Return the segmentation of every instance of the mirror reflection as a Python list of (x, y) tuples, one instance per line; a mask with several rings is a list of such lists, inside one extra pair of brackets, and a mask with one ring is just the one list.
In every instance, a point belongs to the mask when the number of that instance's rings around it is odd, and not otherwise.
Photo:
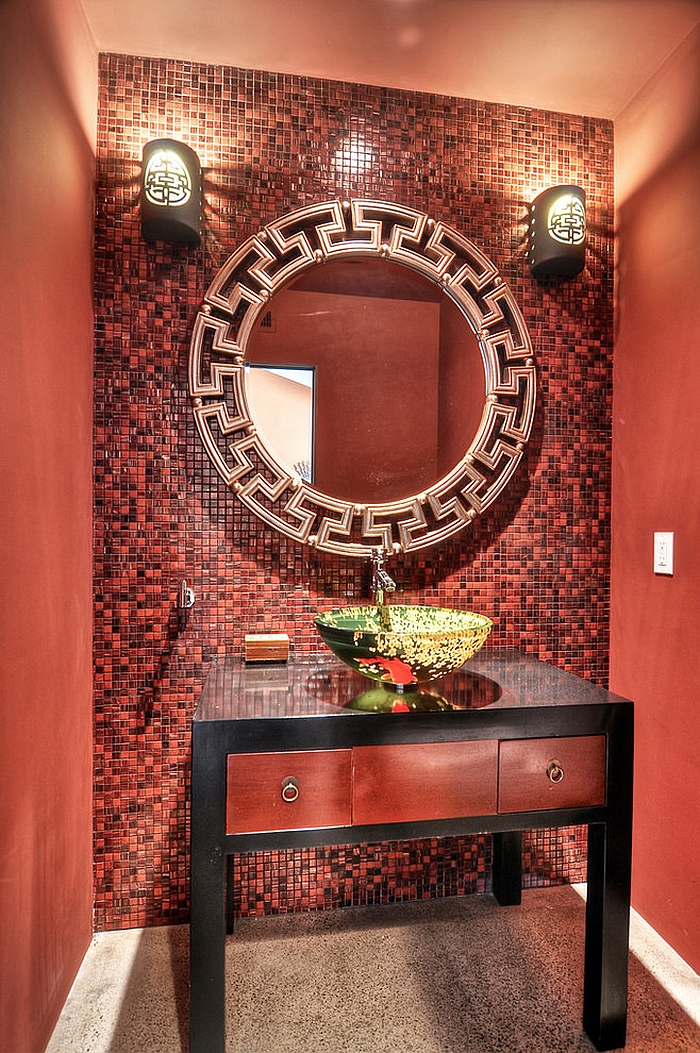
[(463, 313), (437, 284), (408, 268), (383, 259), (343, 259), (313, 266), (275, 294), (247, 343), (246, 389), (252, 414), (263, 440), (278, 461), (310, 481), (314, 487), (332, 496), (362, 504), (399, 500), (433, 486), (461, 460), (476, 435), (484, 407), (486, 376), (478, 341)]
[(278, 460), (292, 468), (304, 482), (313, 483), (315, 471), (314, 416), (315, 380), (315, 369), (298, 366), (280, 367), (248, 363), (245, 368), (246, 388), (252, 414), (269, 450), (276, 451)]

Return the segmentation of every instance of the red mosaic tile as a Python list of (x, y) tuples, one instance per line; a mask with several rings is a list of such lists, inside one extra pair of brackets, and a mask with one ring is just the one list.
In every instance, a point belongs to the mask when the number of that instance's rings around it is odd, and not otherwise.
[[(96, 215), (95, 500), (95, 864), (97, 928), (121, 928), (186, 920), (188, 909), (188, 817), (190, 721), (208, 664), (215, 655), (240, 654), (247, 631), (286, 630), (296, 656), (322, 653), (311, 619), (320, 607), (363, 599), (368, 592), (366, 567), (297, 546), (275, 535), (233, 498), (214, 471), (196, 434), (187, 393), (187, 349), (198, 305), (212, 277), (242, 240), (286, 211), (317, 200), (355, 195), (396, 200), (446, 221), (482, 247), (510, 284), (530, 327), (538, 369), (539, 402), (533, 438), (512, 485), (471, 530), (435, 549), (397, 559), (391, 568), (407, 601), (472, 607), (495, 619), (489, 646), (516, 647), (605, 685), (607, 674), (613, 275), (613, 132), (608, 121), (421, 93), (167, 60), (103, 54), (100, 60)], [(467, 838), (237, 858), (238, 913), (265, 913), (481, 891), (490, 886), (490, 838)], [(138, 189), (142, 144), (160, 135), (183, 139), (198, 152), (204, 166), (205, 234), (198, 250), (147, 244), (139, 236)], [(537, 283), (527, 273), (525, 246), (528, 204), (537, 189), (557, 182), (581, 184), (586, 190), (591, 241), (585, 272), (570, 282)], [(585, 835), (578, 831), (534, 832), (525, 840), (526, 884), (580, 879), (585, 869)], [(186, 631), (178, 632), (174, 603), (183, 576), (197, 593)], [(348, 146), (368, 165), (359, 171)]]

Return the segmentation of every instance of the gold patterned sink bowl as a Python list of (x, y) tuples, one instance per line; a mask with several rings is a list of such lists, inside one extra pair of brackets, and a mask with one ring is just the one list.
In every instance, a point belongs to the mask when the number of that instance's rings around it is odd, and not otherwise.
[(378, 690), (368, 692), (351, 703), (352, 708), (371, 710), (396, 710), (452, 708), (444, 699), (419, 691), (419, 685), (439, 678), (459, 668), (479, 651), (490, 633), (493, 623), (488, 617), (473, 612), (426, 606), (370, 605), (335, 609), (315, 616), (314, 622), (322, 638), (333, 653), (352, 669), (377, 682)]

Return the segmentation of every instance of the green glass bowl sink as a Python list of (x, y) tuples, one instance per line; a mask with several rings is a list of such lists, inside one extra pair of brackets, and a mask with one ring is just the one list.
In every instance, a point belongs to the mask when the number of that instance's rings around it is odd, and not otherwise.
[(340, 608), (316, 615), (314, 622), (323, 640), (334, 654), (352, 669), (397, 691), (410, 691), (416, 685), (434, 680), (456, 670), (480, 650), (494, 625), (488, 617), (473, 612), (425, 606), (384, 605)]

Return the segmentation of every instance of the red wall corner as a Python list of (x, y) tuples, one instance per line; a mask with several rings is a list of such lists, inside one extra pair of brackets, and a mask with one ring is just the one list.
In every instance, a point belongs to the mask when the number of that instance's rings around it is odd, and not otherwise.
[(3, 157), (0, 209), (3, 249), (0, 261), (0, 438), (3, 505), (0, 527), (3, 602), (0, 606), (0, 704), (3, 710), (0, 749), (0, 1050), (38, 1053), (44, 1049), (91, 937), (92, 927), (92, 365), (92, 245), (94, 221), (94, 155), (89, 121), (90, 91), (77, 97), (76, 84), (95, 85), (96, 61), (78, 0), (8, 0), (0, 6), (0, 127)]
[[(637, 183), (618, 209), (618, 328), (614, 361), (614, 389), (610, 687), (636, 702), (635, 793), (633, 856), (633, 906), (696, 971), (700, 969), (700, 779), (700, 660), (700, 465), (697, 452), (700, 447), (700, 252), (700, 133), (699, 106), (700, 34), (693, 35), (619, 123), (616, 147), (623, 160), (628, 188), (634, 152), (647, 143), (637, 159)], [(675, 532), (675, 572), (672, 577), (652, 573), (653, 532)], [(662, 140), (645, 132), (656, 127), (660, 114), (666, 114), (666, 133)]]

